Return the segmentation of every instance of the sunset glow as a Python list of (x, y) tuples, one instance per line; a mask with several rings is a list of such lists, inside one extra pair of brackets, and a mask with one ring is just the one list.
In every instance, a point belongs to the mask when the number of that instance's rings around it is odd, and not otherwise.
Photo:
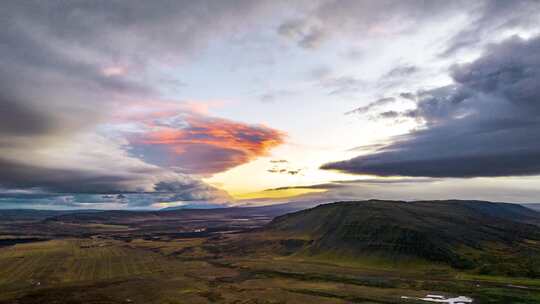
[(469, 198), (536, 203), (540, 194), (538, 55), (540, 26), (537, 18), (540, 8), (534, 1), (519, 1), (514, 5), (482, 0), (474, 3), (415, 1), (324, 1), (290, 3), (252, 0), (234, 5), (219, 1), (151, 5), (143, 2), (131, 5), (124, 1), (95, 5), (55, 1), (30, 9), (21, 3), (6, 4), (10, 13), (3, 37), (0, 101), (0, 202), (9, 208), (35, 205), (68, 208), (159, 208), (168, 204), (203, 204), (230, 205), (371, 198)]

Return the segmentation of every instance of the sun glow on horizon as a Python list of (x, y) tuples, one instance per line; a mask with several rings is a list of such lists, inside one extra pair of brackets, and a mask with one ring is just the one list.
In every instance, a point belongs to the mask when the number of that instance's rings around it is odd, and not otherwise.
[(295, 188), (293, 189), (274, 189), (256, 192), (246, 193), (230, 193), (233, 198), (237, 200), (267, 199), (292, 198), (301, 195), (311, 193), (322, 193), (328, 191), (324, 189)]

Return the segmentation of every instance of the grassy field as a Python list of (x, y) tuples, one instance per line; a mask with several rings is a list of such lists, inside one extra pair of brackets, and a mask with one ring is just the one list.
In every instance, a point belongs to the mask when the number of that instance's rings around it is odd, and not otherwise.
[(119, 246), (115, 241), (77, 240), (55, 240), (28, 244), (21, 244), (0, 250), (0, 285), (5, 286), (20, 286), (29, 285), (49, 286), (57, 284), (80, 282), (89, 282), (157, 273), (170, 266), (171, 263), (156, 253), (135, 250), (125, 246)]
[(476, 303), (540, 303), (540, 280), (483, 276), (453, 271), (449, 268), (438, 265), (414, 267), (406, 263), (402, 265), (384, 265), (377, 259), (365, 259), (361, 262), (336, 261), (336, 257), (294, 255), (290, 256), (269, 255), (265, 252), (243, 255), (215, 254), (215, 246), (223, 246), (230, 241), (226, 238), (218, 240), (211, 240), (203, 238), (180, 239), (171, 241), (156, 241), (137, 239), (127, 242), (100, 238), (78, 239), (63, 239), (23, 244), (0, 248), (0, 303), (279, 303), (423, 303), (419, 301), (400, 297), (422, 297), (429, 293), (472, 296)]
[[(540, 304), (540, 280), (537, 274), (539, 245), (535, 232), (517, 212), (515, 226), (499, 220), (484, 220), (482, 225), (473, 226), (478, 216), (468, 216), (468, 224), (456, 224), (451, 214), (455, 209), (423, 208), (424, 203), (412, 204), (413, 210), (403, 213), (402, 203), (368, 203), (373, 214), (362, 223), (354, 221), (364, 218), (364, 210), (348, 220), (349, 212), (338, 212), (333, 216), (326, 211), (342, 210), (335, 205), (304, 211), (265, 226), (272, 214), (261, 213), (261, 209), (163, 212), (118, 212), (63, 214), (44, 219), (42, 214), (24, 214), (22, 219), (13, 214), (0, 225), (0, 304), (14, 304), (55, 303), (59, 304), (174, 303), (395, 303), (427, 303), (418, 299), (429, 294), (472, 297), (475, 303), (500, 304)], [(452, 260), (428, 259), (435, 249), (447, 249), (445, 257), (460, 256), (475, 263), (472, 268), (452, 268)], [(459, 245), (449, 242), (439, 244), (440, 234), (431, 231), (442, 231)], [(516, 213), (503, 205), (494, 205), (493, 210), (505, 209), (504, 215)], [(417, 219), (433, 219), (434, 214), (440, 219), (432, 223)], [(345, 203), (346, 209), (365, 205)], [(470, 208), (458, 208), (459, 213), (470, 212)], [(419, 207), (423, 216), (413, 216)], [(426, 247), (426, 242), (441, 246)], [(371, 244), (355, 247), (350, 244)], [(388, 217), (396, 212), (400, 216)]]

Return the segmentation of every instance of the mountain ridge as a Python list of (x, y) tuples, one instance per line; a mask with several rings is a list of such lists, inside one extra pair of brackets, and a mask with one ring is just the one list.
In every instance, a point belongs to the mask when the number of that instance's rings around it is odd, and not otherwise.
[[(540, 258), (540, 213), (531, 210), (519, 205), (478, 201), (449, 200), (441, 201), (416, 201), (412, 202), (398, 201), (369, 200), (367, 201), (351, 201), (331, 203), (277, 217), (266, 226), (265, 231), (285, 235), (290, 239), (307, 239), (303, 246), (295, 251), (313, 255), (322, 254), (330, 252), (345, 256), (354, 256), (366, 254), (377, 254), (393, 258), (412, 256), (432, 261), (446, 263), (456, 268), (475, 268), (501, 263), (520, 264), (520, 270), (535, 276), (540, 273), (540, 264), (524, 262), (531, 257)], [(518, 259), (524, 259), (522, 264)]]

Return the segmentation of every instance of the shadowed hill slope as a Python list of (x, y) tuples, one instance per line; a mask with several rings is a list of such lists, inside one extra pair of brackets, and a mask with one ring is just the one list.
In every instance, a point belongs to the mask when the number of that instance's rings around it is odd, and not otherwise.
[(540, 212), (540, 203), (535, 203), (537, 204), (530, 203), (532, 204), (520, 204), (523, 206), (527, 207), (529, 209), (536, 210), (534, 211)]
[(408, 202), (372, 200), (359, 202), (341, 202), (322, 205), (309, 209), (277, 217), (266, 227), (266, 231), (279, 233), (310, 240), (302, 250), (311, 254), (330, 252), (348, 255), (375, 253), (390, 257), (413, 256), (435, 261), (444, 262), (459, 268), (470, 268), (479, 266), (486, 260), (495, 260), (499, 257), (508, 257), (507, 261), (516, 262), (513, 258), (526, 260), (530, 257), (539, 258), (540, 248), (538, 244), (540, 240), (540, 214), (520, 205), (474, 201), (428, 201)]

